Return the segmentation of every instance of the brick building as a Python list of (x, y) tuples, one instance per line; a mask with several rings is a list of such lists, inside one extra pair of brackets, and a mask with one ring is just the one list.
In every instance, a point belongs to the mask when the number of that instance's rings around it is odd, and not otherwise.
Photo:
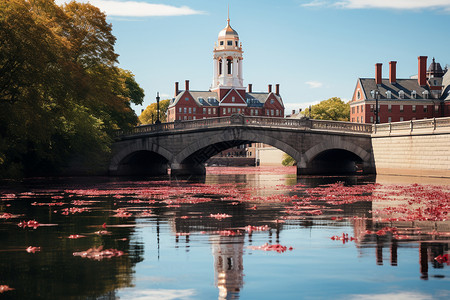
[(375, 123), (376, 105), (376, 101), (378, 98), (378, 115), (379, 123), (385, 123), (439, 117), (450, 116), (450, 72), (447, 72), (447, 68), (443, 69), (439, 63), (435, 62), (434, 57), (427, 70), (427, 56), (418, 56), (418, 75), (407, 79), (400, 79), (396, 78), (396, 61), (389, 62), (389, 79), (382, 78), (382, 64), (378, 62), (375, 66), (375, 78), (359, 78), (350, 104), (350, 121), (358, 123)]
[(189, 84), (189, 80), (185, 80), (185, 86), (184, 90), (179, 90), (179, 83), (175, 81), (175, 96), (171, 101), (167, 113), (167, 118), (168, 122), (172, 122), (176, 120), (191, 120), (216, 117), (229, 116), (233, 114), (239, 114), (255, 116), (284, 117), (284, 107), (282, 99), (280, 95), (279, 84), (275, 84), (275, 90), (272, 90), (272, 85), (268, 85), (268, 92), (253, 92), (251, 83), (246, 89), (243, 84), (243, 54), (242, 45), (239, 41), (238, 33), (230, 26), (230, 19), (228, 18), (227, 25), (219, 34), (214, 49), (213, 63), (214, 67), (213, 81), (209, 90), (205, 91), (196, 91), (190, 90)]

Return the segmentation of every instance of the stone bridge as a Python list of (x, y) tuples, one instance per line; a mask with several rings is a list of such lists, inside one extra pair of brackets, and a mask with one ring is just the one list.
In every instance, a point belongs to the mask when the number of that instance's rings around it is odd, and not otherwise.
[(280, 149), (297, 160), (297, 174), (306, 174), (354, 173), (358, 170), (363, 173), (374, 173), (375, 169), (371, 138), (372, 124), (364, 124), (304, 119), (290, 119), (233, 115), (229, 117), (215, 118), (140, 126), (136, 127), (131, 131), (118, 133), (116, 141), (113, 145), (113, 155), (109, 168), (110, 175), (157, 175), (166, 174), (170, 167), (172, 175), (199, 175), (205, 173), (205, 163), (208, 159), (222, 151), (235, 146), (248, 143), (264, 143)]

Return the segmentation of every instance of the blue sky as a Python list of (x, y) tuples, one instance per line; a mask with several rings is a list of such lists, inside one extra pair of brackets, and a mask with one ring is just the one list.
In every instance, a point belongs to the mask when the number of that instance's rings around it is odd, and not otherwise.
[[(280, 91), (288, 114), (293, 109), (303, 108), (331, 97), (339, 97), (347, 102), (351, 97), (358, 77), (374, 77), (375, 63), (383, 62), (383, 77), (388, 77), (388, 61), (397, 60), (397, 78), (406, 78), (417, 73), (417, 57), (421, 55), (428, 56), (428, 65), (433, 57), (444, 66), (450, 63), (450, 0), (290, 0), (268, 1), (235, 0), (223, 1), (199, 0), (184, 1), (176, 0), (89, 0), (91, 4), (96, 5), (107, 14), (108, 20), (113, 26), (113, 34), (117, 37), (116, 51), (119, 55), (119, 67), (132, 71), (146, 95), (144, 105), (134, 108), (138, 113), (150, 103), (155, 102), (156, 92), (160, 92), (162, 99), (173, 97), (175, 80), (180, 82), (180, 88), (184, 89), (184, 80), (189, 79), (191, 90), (209, 90), (213, 76), (212, 51), (219, 31), (226, 26), (228, 4), (230, 8), (231, 25), (239, 34), (244, 52), (244, 86), (252, 82), (254, 91), (267, 91), (267, 84), (280, 84)], [(67, 0), (55, 0), (60, 4)]]

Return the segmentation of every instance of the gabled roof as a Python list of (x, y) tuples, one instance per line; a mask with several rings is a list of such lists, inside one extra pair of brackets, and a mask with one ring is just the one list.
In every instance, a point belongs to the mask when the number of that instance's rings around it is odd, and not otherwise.
[[(198, 105), (201, 106), (218, 106), (217, 92), (205, 91), (187, 91), (193, 98)], [(184, 94), (185, 91), (180, 91), (177, 96), (171, 100), (169, 107), (171, 107), (175, 106)], [(213, 98), (217, 100), (215, 101), (209, 101), (207, 100), (211, 98)], [(205, 101), (201, 101), (202, 98)]]
[(442, 97), (443, 100), (450, 100), (450, 71), (448, 71), (444, 74), (442, 84), (443, 88)]
[[(271, 93), (263, 92), (254, 92), (250, 93), (246, 93), (246, 97), (247, 103), (249, 107), (263, 107), (265, 103), (268, 99)], [(279, 96), (274, 93), (272, 93), (282, 106), (284, 107), (284, 105), (282, 101), (280, 96)]]
[[(365, 95), (366, 99), (374, 99), (371, 94), (371, 90), (379, 90), (379, 99), (426, 99), (423, 94), (424, 91), (428, 91), (428, 89), (419, 85), (417, 79), (397, 79), (395, 83), (390, 83), (389, 79), (382, 79), (382, 84), (377, 85), (374, 78), (358, 78), (361, 84), (361, 88)], [(399, 93), (401, 90), (404, 91), (404, 98), (400, 98)], [(386, 92), (391, 90), (391, 97), (389, 98), (386, 97)], [(414, 98), (411, 95), (413, 91), (416, 91), (416, 97)]]

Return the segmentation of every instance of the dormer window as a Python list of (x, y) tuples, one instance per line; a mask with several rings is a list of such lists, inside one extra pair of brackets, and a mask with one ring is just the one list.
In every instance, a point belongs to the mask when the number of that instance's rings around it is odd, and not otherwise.
[(386, 97), (387, 99), (391, 99), (392, 97), (392, 95), (391, 91), (386, 91)]
[(402, 90), (400, 90), (399, 93), (399, 97), (400, 99), (404, 99), (405, 95), (405, 92)]
[(429, 97), (429, 92), (426, 90), (422, 92), (423, 96), (424, 99), (428, 99)]
[(417, 93), (414, 89), (411, 94), (411, 98), (416, 99), (417, 97)]
[(373, 99), (375, 98), (375, 90), (371, 90), (371, 92), (370, 92)]

